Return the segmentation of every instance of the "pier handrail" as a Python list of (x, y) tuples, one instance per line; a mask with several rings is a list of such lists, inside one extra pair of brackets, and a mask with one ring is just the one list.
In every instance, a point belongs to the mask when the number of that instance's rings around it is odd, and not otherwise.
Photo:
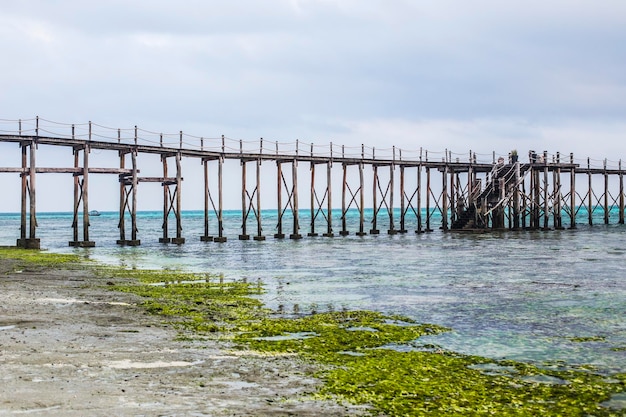
[(91, 121), (79, 123), (70, 123), (58, 122), (37, 116), (33, 118), (17, 119), (0, 119), (0, 134), (23, 136), (45, 136), (69, 139), (77, 139), (134, 145), (142, 144), (191, 150), (227, 153), (288, 156), (307, 154), (311, 157), (363, 159), (389, 161), (399, 164), (406, 162), (418, 162), (467, 163), (483, 165), (493, 163), (496, 153), (489, 154), (473, 153), (468, 160), (465, 153), (456, 153), (449, 150), (436, 151), (419, 148), (407, 148), (393, 147), (377, 148), (363, 144), (359, 146), (342, 146), (336, 143), (332, 146), (324, 145), (310, 145), (310, 141), (298, 140), (277, 142), (262, 138), (255, 140), (247, 140), (215, 135), (199, 136), (182, 131), (172, 132), (160, 132), (135, 126), (128, 128), (115, 128)]

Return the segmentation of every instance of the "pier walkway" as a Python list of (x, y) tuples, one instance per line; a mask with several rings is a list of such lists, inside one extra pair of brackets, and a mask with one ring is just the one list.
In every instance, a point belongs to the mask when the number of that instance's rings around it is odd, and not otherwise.
[[(57, 123), (37, 117), (29, 120), (0, 120), (0, 143), (19, 144), (14, 167), (0, 167), (0, 173), (15, 174), (21, 178), (21, 222), (17, 246), (38, 249), (36, 180), (39, 175), (52, 173), (73, 175), (74, 191), (71, 246), (95, 246), (89, 235), (89, 178), (91, 174), (115, 175), (119, 184), (119, 245), (140, 245), (136, 222), (138, 191), (141, 183), (161, 183), (163, 198), (163, 243), (183, 244), (181, 209), (184, 161), (193, 159), (203, 164), (204, 230), (197, 233), (204, 242), (224, 242), (224, 164), (235, 162), (241, 166), (241, 240), (264, 240), (260, 207), (277, 209), (279, 214), (274, 238), (302, 238), (299, 218), (302, 190), (308, 190), (307, 209), (311, 213), (307, 236), (318, 236), (317, 224), (323, 224), (321, 235), (327, 237), (354, 233), (358, 235), (378, 234), (382, 218), (388, 234), (405, 233), (410, 219), (416, 233), (430, 232), (436, 226), (445, 231), (503, 229), (510, 230), (575, 228), (579, 211), (588, 213), (588, 223), (593, 225), (593, 214), (602, 211), (605, 225), (610, 223), (610, 213), (618, 211), (617, 223), (624, 224), (625, 201), (622, 161), (576, 161), (573, 154), (568, 155), (529, 152), (526, 162), (519, 161), (516, 151), (510, 152), (506, 159), (469, 152), (460, 156), (449, 151), (435, 153), (419, 148), (411, 150), (395, 148), (347, 147), (330, 143), (323, 146), (297, 141), (290, 143), (233, 140), (225, 137), (207, 138), (183, 134), (162, 134), (136, 128), (126, 129), (108, 128), (91, 122), (80, 124)], [(36, 159), (52, 147), (62, 147), (73, 153), (74, 165), (67, 167), (40, 167)], [(142, 176), (137, 155), (158, 154), (162, 163), (162, 177)], [(116, 153), (120, 164), (114, 167), (93, 167), (88, 156), (92, 150)], [(341, 217), (332, 218), (334, 192), (332, 176), (341, 175)], [(357, 230), (347, 230), (346, 213), (357, 208), (360, 217)], [(261, 185), (272, 187), (275, 200), (268, 204), (262, 199)], [(268, 162), (276, 165), (269, 179), (261, 166)], [(365, 207), (373, 208), (372, 219), (365, 219)], [(169, 221), (173, 214), (175, 221), (171, 235)], [(209, 224), (216, 230), (214, 236), (209, 233)], [(302, 164), (308, 169), (303, 181)], [(252, 235), (248, 230), (248, 224), (255, 226)], [(442, 219), (434, 226), (433, 218)]]

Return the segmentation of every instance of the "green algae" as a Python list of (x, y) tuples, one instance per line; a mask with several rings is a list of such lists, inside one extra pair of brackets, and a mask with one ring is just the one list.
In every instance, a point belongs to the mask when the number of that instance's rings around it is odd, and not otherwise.
[[(370, 405), (372, 415), (409, 416), (445, 415), (450, 416), (625, 416), (626, 409), (610, 409), (612, 395), (626, 392), (626, 373), (608, 377), (594, 374), (593, 369), (567, 370), (560, 366), (553, 369), (512, 361), (498, 361), (436, 349), (410, 349), (419, 337), (449, 330), (439, 326), (418, 324), (406, 318), (365, 311), (328, 312), (293, 318), (276, 317), (254, 296), (263, 290), (260, 286), (242, 282), (224, 282), (221, 277), (164, 270), (153, 271), (100, 267), (93, 270), (108, 280), (109, 289), (136, 294), (147, 311), (161, 316), (181, 330), (180, 340), (202, 339), (208, 335), (236, 342), (241, 348), (276, 354), (287, 353), (296, 354), (321, 366), (317, 376), (325, 383), (315, 395), (319, 397)], [(29, 265), (73, 267), (81, 259), (75, 256), (55, 255), (34, 251), (0, 250), (0, 257), (18, 260)], [(574, 340), (578, 342), (601, 341), (595, 337)]]
[[(368, 311), (327, 312), (292, 318), (276, 317), (251, 296), (260, 291), (259, 287), (243, 283), (208, 283), (113, 287), (133, 292), (147, 298), (145, 305), (151, 312), (172, 318), (179, 317), (182, 328), (200, 335), (215, 332), (237, 343), (241, 349), (250, 349), (269, 354), (296, 354), (321, 366), (317, 376), (325, 382), (316, 397), (371, 405), (372, 415), (383, 414), (393, 416), (470, 415), (483, 416), (623, 416), (626, 410), (614, 410), (599, 405), (610, 400), (612, 394), (626, 391), (626, 375), (613, 375), (611, 381), (588, 370), (562, 370), (546, 369), (514, 361), (495, 361), (480, 357), (463, 355), (438, 349), (432, 351), (400, 350), (393, 347), (407, 345), (424, 335), (432, 335), (450, 330), (440, 326), (418, 324), (407, 318)], [(502, 371), (493, 373), (493, 367)]]
[[(111, 277), (126, 278), (131, 276), (149, 284), (114, 284), (109, 289), (136, 294), (144, 299), (141, 304), (148, 312), (166, 317), (169, 323), (176, 325), (182, 330), (191, 331), (201, 335), (211, 333), (222, 332), (224, 337), (228, 337), (228, 333), (238, 328), (241, 322), (249, 322), (259, 319), (267, 314), (260, 301), (250, 296), (260, 290), (258, 286), (241, 282), (213, 282), (199, 274), (143, 270), (139, 271), (107, 270)], [(189, 338), (189, 334), (183, 337)]]
[(0, 250), (0, 258), (18, 261), (18, 267), (49, 267), (62, 266), (65, 268), (75, 267), (80, 264), (86, 262), (86, 259), (77, 255), (67, 254), (55, 254), (37, 250), (16, 248), (14, 247), (2, 247)]
[(603, 336), (582, 336), (580, 337), (572, 337), (566, 338), (572, 342), (578, 343), (593, 342), (603, 342), (607, 339)]
[[(626, 375), (617, 376), (616, 382), (609, 383), (601, 376), (581, 371), (558, 371), (542, 369), (531, 365), (512, 361), (493, 361), (486, 358), (464, 355), (443, 351), (400, 351), (390, 348), (390, 344), (399, 345), (413, 341), (422, 335), (442, 332), (447, 329), (430, 325), (415, 325), (406, 320), (395, 318), (391, 321), (382, 314), (365, 311), (327, 313), (295, 319), (266, 319), (251, 326), (246, 333), (240, 334), (236, 340), (256, 350), (274, 352), (296, 352), (329, 367), (318, 375), (326, 383), (317, 395), (324, 398), (337, 398), (359, 404), (371, 404), (376, 411), (391, 415), (421, 416), (434, 415), (449, 415), (550, 416), (568, 415), (620, 416), (625, 410), (610, 410), (599, 405), (603, 401), (610, 400), (611, 394), (625, 391)], [(275, 339), (270, 336), (306, 331), (316, 337)], [(488, 364), (507, 370), (505, 372), (485, 372), (475, 365)], [(363, 328), (368, 330), (350, 331), (355, 328)]]

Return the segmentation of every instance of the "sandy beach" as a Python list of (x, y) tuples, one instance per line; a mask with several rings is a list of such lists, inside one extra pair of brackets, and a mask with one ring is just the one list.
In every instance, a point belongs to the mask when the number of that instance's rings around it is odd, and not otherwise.
[(138, 304), (136, 296), (107, 291), (106, 280), (83, 270), (53, 270), (36, 267), (19, 270), (14, 261), (0, 260), (0, 416), (22, 415), (61, 416), (338, 416), (362, 414), (363, 409), (317, 400), (309, 396), (320, 382), (312, 377), (312, 366), (292, 356), (272, 357), (231, 350), (225, 342), (184, 342), (175, 340), (178, 332), (162, 323), (159, 317), (147, 314)]

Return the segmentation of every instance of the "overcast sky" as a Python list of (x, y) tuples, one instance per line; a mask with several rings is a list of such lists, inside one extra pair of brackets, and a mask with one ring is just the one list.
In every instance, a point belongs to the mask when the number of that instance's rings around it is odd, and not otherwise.
[(174, 132), (181, 130), (200, 136), (275, 140), (374, 146), (453, 151), (463, 155), (470, 151), (504, 154), (515, 147), (523, 155), (530, 149), (616, 160), (626, 156), (626, 3), (622, 0), (433, 1), (409, 0), (319, 0), (143, 1), (26, 0), (1, 2), (0, 37), (3, 70), (0, 79), (0, 119), (40, 117), (69, 124), (92, 121), (115, 128), (137, 125), (148, 130)]

